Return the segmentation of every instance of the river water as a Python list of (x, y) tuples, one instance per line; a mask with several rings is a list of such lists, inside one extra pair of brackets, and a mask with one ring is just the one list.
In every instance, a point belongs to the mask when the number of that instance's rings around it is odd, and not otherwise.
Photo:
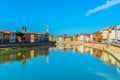
[(120, 62), (115, 58), (108, 53), (107, 52), (96, 49), (86, 47), (82, 46), (57, 46), (55, 47), (47, 47), (41, 48), (39, 47), (28, 50), (20, 51), (16, 52), (18, 53), (4, 54), (0, 54), (0, 80), (120, 80)]

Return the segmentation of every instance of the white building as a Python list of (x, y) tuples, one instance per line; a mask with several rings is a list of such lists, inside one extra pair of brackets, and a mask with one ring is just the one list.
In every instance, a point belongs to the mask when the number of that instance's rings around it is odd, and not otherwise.
[(109, 32), (109, 43), (117, 43), (117, 28), (115, 27), (113, 28), (111, 28)]
[(8, 30), (1, 30), (0, 33), (0, 42), (3, 43), (15, 43), (16, 41), (16, 33)]
[(85, 36), (84, 35), (80, 35), (80, 42), (85, 42)]
[(63, 41), (63, 37), (61, 36), (59, 36), (58, 39), (58, 41), (61, 41), (59, 42)]
[(117, 43), (119, 43), (120, 45), (120, 25), (118, 25), (117, 28)]
[(85, 38), (85, 42), (90, 42), (90, 35), (89, 34), (85, 34), (84, 36)]
[(15, 32), (10, 32), (10, 43), (15, 43), (16, 41), (16, 36)]
[(93, 34), (90, 34), (90, 42), (94, 41), (93, 40)]

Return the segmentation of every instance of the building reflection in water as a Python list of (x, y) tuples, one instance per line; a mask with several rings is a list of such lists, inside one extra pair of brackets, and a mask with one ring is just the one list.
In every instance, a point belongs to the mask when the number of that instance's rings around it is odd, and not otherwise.
[(46, 57), (46, 61), (48, 64), (49, 60), (49, 55), (48, 57), (49, 53), (48, 54), (49, 49), (48, 48), (44, 48), (40, 49), (41, 48), (36, 48), (31, 50), (18, 52), (17, 53), (7, 54), (0, 54), (0, 64), (5, 64), (10, 63), (16, 61), (21, 61), (24, 66), (27, 62), (25, 61), (30, 58), (38, 57), (45, 56)]
[(84, 54), (89, 54), (95, 56), (95, 57), (100, 59), (101, 60), (106, 64), (110, 66), (115, 66), (116, 67), (118, 72), (120, 73), (120, 61), (119, 61), (115, 58), (109, 53), (98, 49), (86, 47), (84, 46), (77, 46), (73, 45), (72, 47), (72, 45), (68, 46), (69, 45), (65, 46), (67, 45), (59, 45), (53, 48), (51, 47), (50, 46), (49, 50), (60, 50), (64, 51), (69, 50), (74, 51), (72, 52), (76, 53), (74, 52)]
[(101, 50), (87, 47), (83, 46), (67, 45), (59, 45), (59, 46), (47, 48), (36, 48), (25, 51), (17, 52), (18, 53), (6, 54), (0, 54), (0, 64), (13, 62), (16, 61), (21, 61), (21, 62), (24, 66), (27, 62), (26, 60), (30, 58), (40, 57), (44, 57), (45, 55), (46, 59), (46, 63), (49, 63), (49, 50), (60, 50), (65, 51), (70, 50), (74, 52), (75, 53), (81, 54), (85, 54), (85, 55), (89, 54), (95, 57), (100, 59), (101, 60), (106, 64), (110, 66), (114, 66), (116, 67), (118, 72), (120, 73), (120, 62), (109, 53)]

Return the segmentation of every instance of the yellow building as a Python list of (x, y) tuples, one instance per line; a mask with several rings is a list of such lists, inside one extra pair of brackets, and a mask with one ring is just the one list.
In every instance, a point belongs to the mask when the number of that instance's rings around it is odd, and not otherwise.
[(56, 36), (54, 36), (53, 39), (53, 41), (58, 41), (58, 37)]
[(65, 41), (72, 41), (71, 37), (67, 36), (63, 38), (65, 38)]
[(73, 35), (72, 37), (73, 41), (76, 41), (76, 35)]
[(78, 41), (80, 41), (80, 35), (76, 35), (77, 42)]
[(49, 41), (53, 41), (53, 36), (49, 36)]
[(31, 34), (30, 37), (30, 42), (35, 42), (35, 39), (34, 34)]
[(109, 32), (112, 27), (113, 29), (113, 26), (108, 26), (110, 27), (107, 27), (101, 31), (102, 33), (102, 42), (104, 42), (105, 43), (109, 41)]
[(80, 41), (80, 35), (78, 34), (74, 35), (72, 37), (73, 42), (74, 41)]

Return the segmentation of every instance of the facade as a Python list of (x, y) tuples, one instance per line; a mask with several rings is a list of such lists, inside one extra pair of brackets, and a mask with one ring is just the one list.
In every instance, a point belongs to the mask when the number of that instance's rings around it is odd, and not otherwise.
[(0, 43), (3, 43), (3, 34), (4, 33), (0, 32)]
[(52, 39), (52, 41), (56, 41), (54, 42), (59, 41), (59, 38), (57, 36), (53, 36)]
[(64, 40), (68, 42), (72, 41), (72, 38), (70, 36), (66, 36), (65, 35)]
[(76, 36), (76, 39), (79, 43), (80, 41), (80, 35), (78, 33)]
[(35, 42), (35, 35), (36, 34), (32, 33), (30, 35), (30, 42), (33, 43)]
[(16, 33), (15, 32), (11, 32), (10, 35), (10, 43), (16, 43)]
[(22, 32), (18, 32), (17, 30), (17, 32), (13, 32), (8, 30), (4, 30), (0, 31), (0, 43), (14, 43), (18, 42), (29, 43), (37, 43), (35, 42), (43, 43), (41, 42), (45, 43), (49, 42), (49, 30), (47, 26), (46, 32), (26, 32), (26, 27), (24, 27), (26, 26), (22, 27)]
[(0, 31), (0, 42), (3, 43), (15, 43), (16, 41), (16, 36), (15, 32), (14, 32), (7, 30), (2, 30), (4, 31)]
[(117, 43), (117, 27), (114, 27), (110, 29), (109, 32), (109, 43), (113, 43), (111, 44), (116, 43)]
[(101, 42), (102, 38), (102, 34), (99, 30), (98, 32), (94, 33), (94, 36), (95, 40), (94, 38), (95, 42)]
[(120, 25), (118, 25), (117, 28), (117, 43), (120, 44)]
[(29, 43), (30, 42), (30, 38), (31, 34), (29, 33), (25, 33), (24, 37), (24, 41), (25, 43)]
[(44, 33), (40, 33), (38, 32), (34, 33), (30, 33), (26, 32), (24, 37), (25, 37), (24, 43), (25, 42), (30, 43), (28, 42), (32, 43), (36, 43), (39, 42), (40, 43), (45, 42), (49, 42), (49, 38), (48, 34)]
[(85, 37), (82, 33), (80, 36), (80, 42), (85, 42)]
[[(38, 42), (43, 42), (43, 38), (41, 34), (38, 34)], [(51, 41), (50, 39), (49, 41)]]
[(90, 34), (90, 42), (93, 42), (94, 38), (93, 39), (93, 34)]
[[(53, 41), (53, 36), (49, 36), (49, 41)], [(39, 35), (39, 37), (40, 37), (40, 36)]]
[(109, 41), (109, 31), (112, 27), (113, 29), (113, 26), (108, 26), (110, 27), (107, 27), (101, 31), (102, 33), (102, 42), (104, 43), (108, 43)]
[[(35, 33), (38, 34), (38, 42), (42, 42), (40, 43), (46, 42), (46, 34), (44, 33)], [(49, 37), (48, 36), (48, 38), (49, 38)]]
[(29, 42), (32, 43), (36, 43), (37, 42), (42, 43), (45, 42), (43, 43), (49, 42), (49, 31), (47, 27), (46, 33), (42, 32), (26, 32), (26, 27), (22, 27), (22, 32), (24, 35), (24, 42), (29, 43)]
[(38, 34), (34, 34), (34, 41), (35, 43), (39, 42), (39, 38)]
[(77, 39), (76, 35), (73, 35), (72, 37), (72, 41), (77, 41)]
[(77, 35), (73, 35), (71, 38), (73, 39), (70, 41), (76, 41), (80, 42), (80, 34), (75, 34)]
[(3, 31), (3, 42), (5, 43), (9, 43), (10, 41), (10, 31)]
[(84, 34), (84, 42), (90, 42), (90, 35), (88, 34)]
[[(27, 30), (25, 26), (23, 27), (22, 28), (22, 33), (20, 32), (19, 36), (18, 34), (17, 36), (17, 32), (14, 32), (7, 30), (0, 31), (0, 43), (16, 43), (16, 40), (18, 40), (18, 42), (33, 43), (46, 43), (50, 41), (62, 41), (71, 42), (69, 41), (78, 42), (96, 42), (109, 43), (114, 44), (115, 42), (115, 44), (119, 43), (120, 45), (120, 25), (116, 26), (117, 27), (113, 26), (109, 26), (100, 31), (96, 32), (92, 34), (78, 34), (71, 36), (66, 36), (66, 34), (63, 36), (49, 36), (49, 30), (47, 26), (46, 31), (47, 32), (26, 32), (26, 30)], [(22, 38), (21, 35), (21, 33), (22, 34)]]
[(61, 41), (59, 42), (63, 41), (63, 37), (62, 36), (58, 36), (58, 41)]

